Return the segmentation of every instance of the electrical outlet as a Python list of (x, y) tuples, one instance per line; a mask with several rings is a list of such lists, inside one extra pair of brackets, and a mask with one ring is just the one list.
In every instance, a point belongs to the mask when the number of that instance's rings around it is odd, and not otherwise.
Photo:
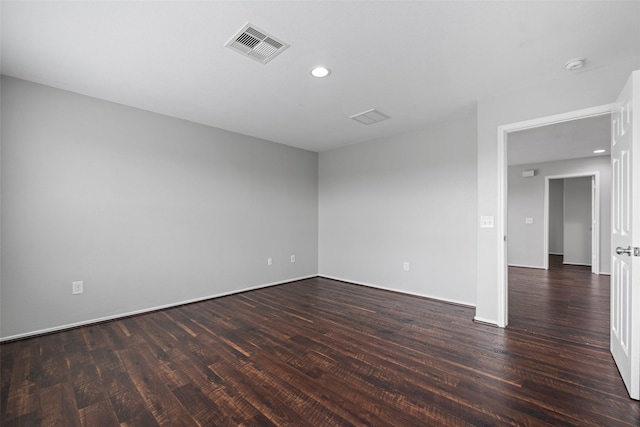
[(404, 262), (403, 265), (403, 270), (406, 272), (410, 271), (409, 262)]
[(295, 263), (296, 261), (296, 257), (295, 255), (291, 255), (290, 259), (291, 261), (291, 263)]
[(72, 294), (82, 294), (83, 292), (83, 281), (76, 281), (72, 282)]
[(272, 265), (273, 261), (271, 257), (270, 257), (268, 258), (267, 259), (267, 265), (270, 266)]

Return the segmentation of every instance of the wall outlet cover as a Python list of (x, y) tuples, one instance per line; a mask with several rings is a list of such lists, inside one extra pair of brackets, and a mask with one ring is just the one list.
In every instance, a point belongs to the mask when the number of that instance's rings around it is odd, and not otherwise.
[(72, 294), (82, 294), (83, 292), (83, 281), (76, 281), (72, 282)]

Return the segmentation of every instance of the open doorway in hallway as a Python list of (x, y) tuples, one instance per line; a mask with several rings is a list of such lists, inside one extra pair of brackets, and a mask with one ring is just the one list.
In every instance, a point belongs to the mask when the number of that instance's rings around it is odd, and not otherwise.
[[(609, 348), (609, 293), (611, 209), (611, 162), (608, 148), (610, 144), (610, 114), (601, 115), (509, 133), (507, 144), (507, 177), (508, 327), (533, 333), (604, 348)], [(605, 153), (595, 152), (604, 147)]]

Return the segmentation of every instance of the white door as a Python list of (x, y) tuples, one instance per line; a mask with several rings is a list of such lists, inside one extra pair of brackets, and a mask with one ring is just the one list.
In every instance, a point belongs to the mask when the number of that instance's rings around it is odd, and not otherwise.
[(589, 176), (577, 177), (564, 180), (564, 225), (563, 230), (564, 236), (563, 249), (564, 257), (563, 261), (565, 264), (584, 265), (592, 266), (593, 247), (592, 240), (592, 178)]
[(640, 71), (634, 71), (617, 100), (616, 108), (612, 115), (612, 148), (611, 152), (613, 180), (612, 209), (612, 246), (613, 250), (611, 284), (611, 351), (631, 398), (640, 400), (640, 248), (640, 221)]
[(599, 249), (599, 237), (598, 235), (599, 229), (596, 224), (598, 204), (596, 201), (597, 196), (596, 191), (596, 177), (592, 175), (591, 180), (591, 224), (589, 229), (591, 234), (591, 272), (594, 274), (599, 274), (599, 259), (598, 255)]

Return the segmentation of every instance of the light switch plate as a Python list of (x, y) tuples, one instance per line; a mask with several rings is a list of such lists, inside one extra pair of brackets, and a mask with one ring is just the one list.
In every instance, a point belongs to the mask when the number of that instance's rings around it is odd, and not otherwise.
[(480, 219), (480, 227), (483, 228), (494, 228), (494, 217), (492, 216), (481, 216)]

